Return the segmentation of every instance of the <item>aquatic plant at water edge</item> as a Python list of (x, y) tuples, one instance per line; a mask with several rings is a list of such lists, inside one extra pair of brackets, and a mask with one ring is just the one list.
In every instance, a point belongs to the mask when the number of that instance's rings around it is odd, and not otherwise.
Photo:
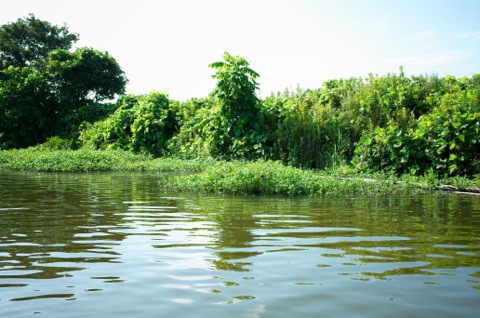
[(421, 191), (419, 187), (412, 186), (408, 183), (401, 183), (382, 181), (376, 182), (366, 181), (362, 179), (344, 179), (330, 176), (311, 170), (304, 170), (284, 165), (279, 162), (265, 161), (255, 162), (219, 162), (205, 168), (205, 170), (197, 174), (179, 175), (161, 181), (161, 186), (171, 190), (180, 191), (213, 193), (236, 194), (281, 195), (344, 195), (348, 194), (373, 195), (392, 193), (408, 193), (412, 191)]
[(163, 158), (153, 159), (152, 157), (127, 151), (119, 150), (100, 151), (88, 149), (72, 150), (53, 150), (42, 147), (34, 148), (0, 151), (0, 169), (6, 170), (27, 171), (73, 172), (126, 171), (178, 172), (193, 172), (202, 170), (207, 166), (213, 164), (208, 161), (202, 160), (181, 160), (173, 158)]

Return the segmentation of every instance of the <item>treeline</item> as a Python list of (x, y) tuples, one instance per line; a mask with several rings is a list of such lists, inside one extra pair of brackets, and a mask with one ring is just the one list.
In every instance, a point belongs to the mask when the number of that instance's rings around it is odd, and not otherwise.
[[(126, 81), (122, 70), (110, 55), (90, 49), (67, 50), (78, 37), (69, 33), (68, 29), (55, 27), (31, 17), (0, 28), (0, 147), (5, 149), (26, 147), (41, 143), (42, 147), (63, 148), (123, 149), (156, 157), (209, 158), (228, 160), (277, 160), (296, 167), (320, 169), (342, 166), (351, 166), (358, 170), (387, 171), (399, 174), (435, 174), (439, 176), (472, 175), (480, 173), (480, 74), (458, 79), (452, 76), (440, 77), (434, 75), (406, 77), (402, 69), (396, 74), (326, 81), (319, 89), (301, 89), (275, 94), (263, 99), (257, 97), (258, 75), (245, 59), (225, 53), (222, 61), (210, 64), (217, 86), (207, 98), (196, 98), (181, 102), (169, 99), (167, 95), (155, 92), (145, 95), (122, 95)], [(59, 48), (55, 41), (49, 50), (37, 56), (27, 54), (42, 38), (23, 47), (29, 60), (25, 61), (8, 52), (6, 33), (31, 28), (41, 24), (60, 39), (68, 38)], [(104, 103), (115, 94), (121, 94), (115, 103)]]
[(106, 52), (101, 52), (94, 49), (85, 47), (72, 50), (72, 46), (79, 38), (78, 34), (71, 33), (66, 26), (56, 26), (38, 19), (33, 14), (13, 22), (0, 26), (0, 149), (22, 148), (41, 143), (51, 136), (59, 135), (70, 138), (74, 138), (80, 124), (85, 120), (94, 120), (111, 112), (110, 105), (103, 103), (125, 92), (126, 76), (114, 58)]
[[(173, 156), (187, 159), (211, 157), (222, 159), (262, 159), (280, 160), (287, 164), (299, 167), (321, 169), (350, 164), (361, 170), (390, 171), (401, 174), (424, 174), (430, 171), (440, 176), (471, 175), (480, 173), (480, 75), (459, 79), (449, 76), (442, 78), (435, 76), (415, 76), (408, 79), (401, 69), (399, 74), (393, 74), (326, 81), (320, 89), (288, 91), (270, 96), (262, 100), (252, 100), (250, 105), (238, 103), (239, 109), (225, 106), (232, 101), (217, 92), (204, 99), (192, 99), (184, 102), (172, 101), (159, 92), (143, 96), (122, 96), (114, 107), (115, 111), (104, 120), (82, 124), (80, 132), (79, 145), (101, 149), (126, 149), (139, 152), (146, 152), (156, 156)], [(231, 96), (241, 96), (239, 92), (231, 92)], [(242, 80), (253, 80), (247, 76)], [(239, 87), (230, 82), (231, 87)]]

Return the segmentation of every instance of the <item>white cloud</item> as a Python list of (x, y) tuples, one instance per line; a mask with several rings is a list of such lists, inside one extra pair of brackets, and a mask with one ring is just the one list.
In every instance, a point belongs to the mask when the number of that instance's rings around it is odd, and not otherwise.
[(410, 35), (397, 49), (394, 56), (391, 53), (390, 58), (385, 58), (383, 65), (388, 65), (403, 66), (407, 69), (414, 70), (415, 73), (424, 72), (459, 73), (464, 71), (466, 63), (472, 63), (477, 58), (476, 47), (480, 39), (480, 32), (475, 31), (442, 33), (436, 30), (427, 30)]

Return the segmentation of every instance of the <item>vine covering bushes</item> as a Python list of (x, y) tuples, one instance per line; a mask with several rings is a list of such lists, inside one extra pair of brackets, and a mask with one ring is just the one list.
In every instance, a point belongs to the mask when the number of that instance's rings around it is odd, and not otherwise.
[(94, 123), (85, 122), (81, 128), (79, 140), (85, 146), (97, 149), (118, 149), (131, 150), (135, 152), (144, 152), (149, 153), (155, 156), (160, 156), (165, 154), (166, 146), (169, 139), (173, 136), (176, 131), (176, 124), (174, 108), (170, 107), (170, 103), (166, 95), (158, 92), (153, 92), (148, 95), (140, 96), (129, 95), (123, 96), (119, 99), (115, 112), (105, 119)]

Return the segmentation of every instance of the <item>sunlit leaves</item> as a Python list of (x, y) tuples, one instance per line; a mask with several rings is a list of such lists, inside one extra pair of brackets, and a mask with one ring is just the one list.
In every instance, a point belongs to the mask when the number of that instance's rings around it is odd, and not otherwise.
[[(424, 173), (432, 169), (439, 175), (468, 175), (477, 172), (480, 168), (479, 158), (480, 152), (477, 142), (480, 138), (478, 127), (480, 120), (480, 100), (461, 90), (456, 92), (445, 94), (437, 107), (433, 108), (431, 112), (421, 116), (413, 128), (405, 132), (396, 126), (389, 126), (389, 128), (378, 128), (371, 134), (364, 136), (360, 141), (356, 151), (355, 163), (374, 169), (386, 169), (401, 173)], [(402, 151), (398, 152), (399, 144), (403, 145)]]
[(226, 51), (223, 56), (224, 61), (213, 62), (208, 66), (216, 70), (212, 77), (217, 80), (217, 85), (211, 95), (211, 102), (216, 105), (207, 109), (199, 109), (195, 115), (187, 119), (178, 136), (170, 143), (172, 153), (183, 157), (200, 156), (212, 156), (231, 159), (236, 158), (258, 158), (262, 151), (264, 138), (259, 126), (260, 116), (260, 103), (256, 96), (257, 84), (256, 79), (259, 75), (249, 67), (249, 63), (244, 58), (237, 56), (232, 56)]
[(156, 156), (160, 156), (164, 154), (166, 150), (167, 143), (172, 137), (176, 131), (176, 122), (173, 110), (170, 106), (170, 102), (164, 93), (153, 92), (149, 94), (140, 96), (130, 95), (122, 96), (117, 103), (117, 110), (103, 121), (99, 121), (92, 124), (85, 123), (80, 133), (80, 139), (84, 146), (99, 149), (120, 149), (131, 150), (135, 152), (144, 152)]

